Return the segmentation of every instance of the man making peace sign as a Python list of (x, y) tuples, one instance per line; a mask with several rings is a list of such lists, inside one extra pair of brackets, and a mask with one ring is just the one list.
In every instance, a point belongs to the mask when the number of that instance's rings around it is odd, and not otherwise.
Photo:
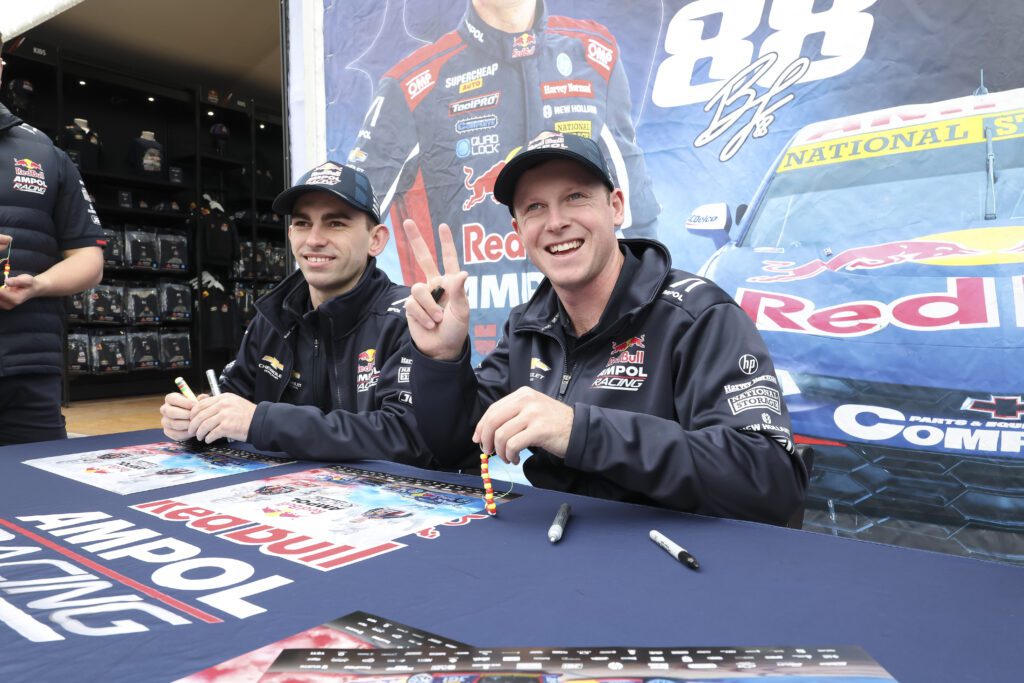
[(405, 309), (414, 346), (412, 379), (417, 423), (431, 451), (448, 467), (469, 467), (483, 450), (515, 464), (526, 447), (535, 453), (524, 464), (524, 474), (536, 486), (717, 516), (783, 524), (801, 505), (808, 477), (792, 446), (789, 418), (767, 350), (751, 321), (726, 293), (707, 280), (673, 269), (666, 248), (651, 240), (617, 240), (613, 231), (623, 218), (624, 193), (613, 185), (600, 149), (591, 139), (547, 132), (511, 157), (496, 180), (494, 196), (508, 207), (529, 259), (546, 276), (531, 300), (512, 311), (497, 348), (473, 372), (468, 345), (469, 307), (451, 231), (441, 225), (442, 275), (413, 221), (403, 224), (415, 256), (428, 281), (414, 285)]

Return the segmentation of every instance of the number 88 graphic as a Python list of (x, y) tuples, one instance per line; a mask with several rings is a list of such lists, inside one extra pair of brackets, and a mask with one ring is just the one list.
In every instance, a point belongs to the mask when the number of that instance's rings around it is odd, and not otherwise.
[[(749, 40), (760, 24), (766, 0), (696, 0), (681, 8), (670, 21), (665, 39), (665, 49), (670, 55), (658, 68), (652, 95), (653, 104), (662, 107), (675, 107), (707, 101), (720, 89), (723, 83), (754, 60), (755, 44)], [(821, 58), (813, 61), (802, 82), (825, 79), (841, 74), (856, 65), (864, 56), (874, 23), (873, 15), (865, 11), (878, 0), (834, 0), (832, 7), (825, 11), (812, 12), (814, 0), (773, 0), (768, 15), (768, 24), (772, 31), (762, 42), (758, 56), (774, 52), (778, 54), (778, 61), (756, 82), (763, 87), (770, 87), (782, 71), (799, 57), (806, 37), (822, 33)], [(721, 14), (720, 28), (716, 35), (703, 39), (706, 17)], [(710, 58), (707, 83), (692, 84), (697, 63)]]

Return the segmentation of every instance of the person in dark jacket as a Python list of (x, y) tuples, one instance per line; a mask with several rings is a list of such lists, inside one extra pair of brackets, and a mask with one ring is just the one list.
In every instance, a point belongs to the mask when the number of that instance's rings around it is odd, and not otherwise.
[(208, 443), (223, 437), (249, 442), (261, 450), (282, 451), (296, 458), (338, 461), (383, 459), (428, 467), (432, 460), (415, 427), (409, 381), (408, 334), (402, 307), (409, 289), (392, 283), (376, 265), (375, 258), (388, 242), (389, 230), (380, 224), (378, 207), (367, 176), (348, 166), (328, 162), (311, 170), (274, 200), (274, 212), (292, 215), (287, 235), (299, 269), (256, 304), (257, 314), (244, 336), (239, 353), (220, 378), (221, 396), (201, 396), (197, 405), (177, 393), (168, 394), (161, 409), (165, 434), (178, 440), (193, 437)]
[(47, 136), (0, 107), (0, 283), (0, 445), (66, 438), (65, 421), (60, 409), (62, 368), (64, 359), (63, 308), (61, 297), (83, 291), (97, 284), (102, 278), (104, 234), (77, 169), (65, 153), (54, 146)]
[(428, 281), (414, 285), (406, 307), (413, 347), (413, 390), (432, 397), (413, 406), (427, 444), (448, 468), (478, 463), (481, 450), (518, 465), (523, 448), (534, 452), (523, 464), (524, 475), (536, 486), (716, 516), (783, 524), (802, 503), (808, 476), (792, 447), (790, 422), (768, 352), (752, 322), (727, 294), (708, 280), (672, 268), (668, 250), (651, 239), (617, 240), (614, 232), (623, 215), (623, 192), (614, 187), (599, 147), (591, 139), (548, 131), (533, 140), (506, 164), (495, 184), (495, 197), (509, 208), (528, 257), (546, 277), (530, 300), (512, 311), (499, 344), (474, 373), (468, 351), (469, 308), (450, 231), (444, 227), (442, 276), (413, 223), (404, 226)]

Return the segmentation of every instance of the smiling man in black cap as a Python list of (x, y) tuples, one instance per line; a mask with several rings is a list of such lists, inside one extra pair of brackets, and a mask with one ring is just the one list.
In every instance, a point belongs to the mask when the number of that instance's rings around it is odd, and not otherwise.
[(533, 449), (522, 470), (533, 485), (599, 497), (660, 506), (689, 512), (783, 524), (801, 504), (808, 477), (792, 446), (789, 418), (767, 350), (750, 319), (723, 290), (705, 279), (672, 268), (668, 252), (658, 241), (615, 238), (615, 230), (624, 218), (624, 194), (612, 183), (602, 151), (591, 139), (549, 131), (510, 156), (496, 180), (493, 196), (508, 207), (529, 259), (546, 276), (530, 300), (512, 311), (496, 349), (473, 372), (467, 343), (470, 311), (450, 229), (440, 226), (444, 272), (442, 276), (416, 226), (409, 220), (403, 225), (427, 282), (414, 285), (406, 309), (413, 343), (413, 388), (432, 397), (414, 406), (425, 440), (446, 467), (478, 463), (478, 453), (495, 453), (506, 462), (519, 463), (522, 449)]
[(168, 394), (161, 409), (164, 432), (173, 439), (197, 438), (208, 443), (222, 437), (249, 442), (261, 450), (283, 451), (296, 458), (339, 461), (380, 458), (428, 467), (432, 460), (418, 435), (411, 409), (412, 397), (409, 379), (408, 337), (402, 306), (409, 290), (390, 281), (374, 262), (389, 240), (389, 230), (380, 223), (378, 204), (366, 175), (347, 165), (328, 162), (314, 168), (274, 199), (274, 212), (292, 215), (287, 234), (298, 269), (256, 304), (257, 315), (248, 328), (236, 360), (227, 366), (219, 382), (224, 393), (192, 402), (177, 393)]

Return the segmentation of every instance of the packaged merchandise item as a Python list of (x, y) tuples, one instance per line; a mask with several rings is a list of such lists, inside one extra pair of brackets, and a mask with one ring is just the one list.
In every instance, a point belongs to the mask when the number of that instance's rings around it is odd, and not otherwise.
[(171, 332), (161, 331), (160, 336), (160, 359), (162, 367), (167, 369), (191, 367), (191, 362), (190, 334), (186, 331), (178, 332)]
[(189, 257), (188, 238), (184, 231), (174, 230), (161, 230), (157, 236), (157, 254), (158, 268), (162, 270), (187, 271), (190, 265)]
[(154, 285), (130, 285), (125, 288), (125, 321), (129, 324), (156, 324), (160, 322), (160, 300), (158, 287)]
[(157, 269), (158, 263), (156, 229), (131, 225), (125, 225), (125, 265), (136, 268)]
[(255, 315), (256, 311), (255, 306), (255, 290), (252, 283), (235, 282), (234, 287), (234, 293), (237, 311), (243, 325), (247, 326)]
[(114, 267), (123, 267), (125, 263), (124, 260), (124, 230), (119, 226), (108, 226), (104, 225), (103, 230), (105, 236), (106, 244), (103, 248), (104, 260), (104, 265)]
[(91, 361), (92, 372), (96, 374), (106, 374), (126, 371), (127, 367), (126, 356), (126, 336), (123, 330), (99, 331), (90, 335)]
[(286, 274), (286, 251), (284, 245), (273, 245), (270, 249), (269, 274), (271, 278), (278, 280), (283, 279)]
[(173, 320), (192, 320), (192, 291), (186, 284), (168, 281), (163, 281), (158, 284), (161, 316), (164, 321)]
[(120, 324), (125, 323), (124, 312), (124, 287), (119, 283), (101, 283), (86, 291), (87, 295), (85, 303), (86, 317), (89, 322), (113, 323)]
[(127, 335), (127, 362), (129, 370), (153, 369), (161, 367), (160, 338), (159, 333), (155, 331), (129, 331)]
[(270, 277), (270, 243), (263, 240), (255, 241), (253, 257), (253, 276), (257, 278), (264, 279)]
[(66, 299), (67, 320), (72, 323), (87, 322), (86, 306), (87, 296), (88, 289), (68, 296)]
[(88, 332), (82, 331), (77, 331), (67, 334), (66, 361), (66, 366), (69, 373), (74, 374), (85, 374), (91, 372), (90, 359), (90, 340)]
[(254, 248), (254, 244), (252, 240), (243, 240), (239, 242), (239, 259), (234, 262), (233, 272), (233, 276), (237, 278), (253, 278), (255, 275), (253, 267)]

